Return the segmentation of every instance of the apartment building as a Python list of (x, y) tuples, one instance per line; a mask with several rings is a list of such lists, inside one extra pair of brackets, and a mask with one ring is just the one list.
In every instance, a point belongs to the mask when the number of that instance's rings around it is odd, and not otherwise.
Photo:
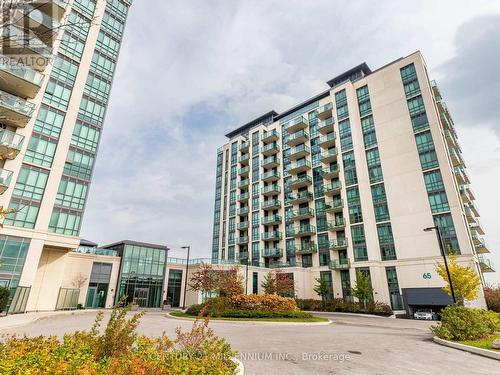
[(37, 310), (53, 310), (61, 297), (61, 290), (67, 267), (71, 267), (69, 256), (79, 245), (79, 232), (95, 161), (128, 11), (131, 0), (36, 0), (2, 2), (2, 43), (0, 53), (0, 204), (7, 213), (0, 234), (0, 285), (11, 289), (12, 298), (9, 311), (13, 313)]
[[(478, 213), (453, 121), (435, 82), (430, 80), (424, 60), (419, 51), (373, 71), (364, 63), (328, 81), (328, 88), (314, 97), (281, 113), (271, 111), (227, 134), (228, 142), (217, 150), (216, 185), (212, 261), (216, 263), (244, 262), (258, 268), (284, 268), (297, 279), (299, 297), (318, 298), (312, 290), (315, 278), (321, 276), (330, 282), (333, 297), (349, 299), (359, 271), (370, 277), (376, 300), (390, 303), (394, 310), (409, 310), (418, 306), (447, 305), (450, 299), (440, 290), (444, 283), (434, 268), (442, 258), (436, 229), (423, 229), (438, 227), (446, 253), (457, 255), (459, 263), (471, 265), (482, 278), (484, 272), (494, 272), (493, 265), (483, 254), (490, 252), (481, 236), (485, 234), (478, 220)], [(482, 293), (472, 305), (485, 306)]]

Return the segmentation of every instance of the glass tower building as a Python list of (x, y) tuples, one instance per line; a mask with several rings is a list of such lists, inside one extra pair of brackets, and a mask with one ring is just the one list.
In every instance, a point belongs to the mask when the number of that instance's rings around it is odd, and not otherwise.
[[(430, 296), (442, 293), (443, 280), (436, 274), (435, 266), (442, 258), (436, 235), (422, 230), (429, 227), (439, 227), (446, 253), (457, 255), (460, 263), (471, 265), (479, 275), (493, 271), (493, 264), (483, 256), (489, 251), (484, 242), (472, 191), (452, 118), (436, 84), (429, 79), (426, 65), (419, 51), (373, 71), (364, 63), (328, 81), (327, 90), (279, 114), (271, 111), (227, 134), (228, 143), (218, 149), (217, 158), (212, 260), (217, 263), (247, 262), (258, 267), (272, 268), (285, 267), (314, 274), (303, 285), (302, 295), (314, 296), (312, 290), (314, 277), (323, 277), (331, 284), (334, 298), (348, 298), (359, 271), (370, 277), (378, 300), (390, 303), (395, 310), (402, 309), (402, 296), (408, 304), (422, 293)], [(484, 305), (484, 299), (478, 297), (477, 305)]]
[(3, 4), (4, 17), (10, 17), (3, 22), (0, 71), (0, 187), (0, 206), (7, 210), (0, 237), (0, 285), (10, 288), (18, 311), (53, 309), (56, 303), (65, 258), (68, 252), (78, 247), (80, 229), (118, 56), (131, 0), (40, 0), (20, 3)]

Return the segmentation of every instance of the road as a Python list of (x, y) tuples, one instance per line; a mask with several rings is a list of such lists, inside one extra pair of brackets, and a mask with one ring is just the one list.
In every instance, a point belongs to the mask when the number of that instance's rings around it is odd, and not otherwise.
[[(338, 314), (325, 314), (334, 321), (331, 325), (303, 326), (277, 325), (212, 321), (210, 325), (217, 335), (224, 337), (238, 352), (248, 374), (280, 374), (371, 374), (479, 374), (483, 375), (498, 374), (500, 365), (497, 361), (438, 345), (431, 341), (432, 335), (429, 330), (430, 322)], [(0, 334), (10, 333), (25, 334), (32, 336), (43, 334), (62, 335), (71, 331), (89, 329), (95, 317), (95, 311), (82, 314), (49, 317), (22, 327), (0, 330)], [(174, 337), (174, 329), (179, 326), (186, 330), (192, 326), (191, 322), (167, 317), (162, 312), (149, 312), (144, 315), (138, 328), (140, 334), (156, 336), (165, 331), (170, 337)]]

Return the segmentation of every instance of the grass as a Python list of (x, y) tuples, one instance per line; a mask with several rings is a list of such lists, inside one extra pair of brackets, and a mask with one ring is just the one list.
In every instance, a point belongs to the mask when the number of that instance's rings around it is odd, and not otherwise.
[[(237, 318), (211, 317), (210, 320), (234, 321), (257, 321), (278, 322), (314, 322), (312, 323), (321, 322), (325, 322), (330, 321), (326, 318), (314, 316), (311, 318)], [(176, 317), (188, 318), (191, 319), (195, 319), (196, 317), (185, 313), (180, 311), (173, 311), (169, 314)]]
[(458, 341), (458, 343), (466, 345), (494, 351), (500, 353), (500, 350), (490, 348), (492, 343), (495, 339), (500, 339), (500, 334), (495, 334), (493, 335), (483, 339), (478, 340)]

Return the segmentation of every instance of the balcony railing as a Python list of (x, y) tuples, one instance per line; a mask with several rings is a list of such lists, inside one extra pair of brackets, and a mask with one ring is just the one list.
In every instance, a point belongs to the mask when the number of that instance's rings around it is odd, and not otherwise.
[(266, 248), (262, 250), (262, 257), (280, 257), (282, 256), (282, 252), (281, 248), (275, 247), (271, 248)]
[(250, 195), (249, 194), (248, 192), (241, 194), (237, 196), (237, 200), (239, 201), (243, 201), (248, 200)]
[(325, 186), (323, 190), (326, 195), (330, 195), (338, 193), (341, 191), (342, 185), (340, 180), (336, 180)]
[(312, 179), (311, 177), (306, 175), (307, 176), (296, 177), (291, 179), (290, 182), (290, 187), (293, 188), (298, 188), (310, 185), (312, 184)]
[(246, 154), (241, 155), (238, 160), (242, 164), (248, 164), (250, 158), (250, 154), (246, 153)]
[(313, 199), (313, 195), (311, 192), (307, 191), (301, 191), (303, 192), (293, 193), (289, 194), (288, 199), (288, 203), (291, 204), (295, 204), (304, 203), (312, 200)]
[(268, 232), (265, 232), (261, 234), (261, 239), (264, 241), (274, 241), (281, 240), (282, 236), (281, 232), (279, 231), (272, 231)]
[(336, 164), (329, 167), (325, 168), (322, 169), (322, 172), (323, 178), (327, 179), (337, 177), (339, 173), (339, 168), (338, 164)]
[(248, 244), (249, 240), (248, 236), (244, 236), (236, 238), (236, 244), (240, 245), (244, 244)]
[(308, 159), (303, 159), (296, 162), (292, 162), (287, 168), (287, 172), (291, 174), (294, 174), (303, 172), (311, 169), (311, 163)]
[(278, 185), (274, 184), (263, 187), (260, 192), (264, 195), (275, 195), (280, 193), (281, 191), (281, 187)]
[(0, 159), (8, 159), (12, 160), (17, 156), (21, 149), (24, 140), (24, 136), (8, 130), (4, 129), (0, 129)]
[(271, 157), (264, 158), (262, 162), (262, 166), (265, 167), (275, 167), (280, 165), (280, 159), (276, 156), (269, 156)]
[(334, 132), (331, 132), (319, 138), (319, 145), (323, 147), (329, 147), (334, 145), (335, 144), (336, 136)]
[(281, 203), (279, 200), (275, 199), (270, 199), (272, 200), (263, 201), (261, 206), (263, 210), (276, 209), (281, 207)]
[(13, 173), (12, 171), (4, 169), (0, 169), (0, 194), (3, 194), (4, 191), (8, 189), (9, 185), (10, 185)]
[(269, 131), (265, 131), (262, 136), (262, 138), (261, 140), (265, 143), (278, 140), (279, 136), (277, 131), (275, 130), (271, 130)]
[(343, 249), (347, 248), (348, 244), (347, 239), (345, 238), (336, 238), (338, 239), (333, 239), (329, 241), (329, 249), (334, 250)]
[(330, 102), (318, 108), (317, 116), (319, 120), (323, 120), (327, 118), (332, 116), (332, 114), (333, 104)]
[(350, 260), (346, 258), (341, 259), (335, 260), (330, 261), (328, 265), (331, 270), (336, 270), (349, 269), (350, 267)]
[(237, 214), (240, 215), (248, 215), (249, 211), (249, 208), (247, 207), (242, 207), (237, 209)]
[(249, 256), (248, 252), (239, 252), (238, 257), (239, 260), (248, 260), (248, 254)]
[(343, 204), (343, 200), (341, 199), (336, 199), (338, 200), (334, 200), (326, 202), (325, 203), (325, 211), (328, 212), (335, 212), (342, 211), (344, 205)]
[(44, 76), (29, 66), (20, 64), (14, 64), (8, 63), (8, 57), (0, 54), (0, 89), (7, 89), (17, 95), (24, 97), (34, 98), (42, 83)]
[(295, 255), (303, 255), (316, 253), (317, 251), (317, 247), (315, 243), (306, 243), (304, 244), (296, 245), (292, 248)]
[(296, 130), (304, 129), (308, 126), (308, 122), (306, 118), (304, 116), (300, 116), (288, 122), (285, 126), (286, 131), (290, 134), (291, 133), (298, 131)]
[(338, 151), (336, 148), (332, 148), (334, 149), (331, 149), (322, 153), (321, 154), (321, 161), (325, 163), (329, 163), (337, 159), (338, 155)]
[(495, 272), (495, 269), (493, 264), (490, 259), (485, 258), (482, 256), (478, 256), (478, 259), (480, 267), (483, 272)]
[(328, 229), (332, 231), (343, 230), (345, 227), (346, 226), (344, 218), (337, 218), (336, 220), (330, 221), (328, 223)]
[(286, 142), (289, 146), (294, 146), (300, 143), (302, 143), (308, 140), (309, 139), (309, 135), (306, 131), (302, 130), (298, 131), (298, 132), (291, 134), (287, 137)]
[(322, 134), (325, 134), (331, 131), (333, 131), (334, 120), (333, 117), (330, 117), (325, 120), (318, 123), (317, 126), (317, 131)]
[(265, 155), (270, 155), (278, 153), (280, 149), (278, 144), (275, 142), (273, 142), (262, 147), (261, 152)]
[(312, 235), (316, 233), (316, 227), (312, 225), (308, 224), (304, 225), (301, 225), (293, 228), (290, 232), (291, 235), (297, 237), (308, 236)]
[(295, 219), (301, 219), (313, 217), (315, 213), (314, 209), (310, 208), (298, 208), (300, 209), (293, 210), (292, 213), (292, 218)]
[(241, 188), (243, 188), (249, 186), (249, 179), (245, 179), (243, 180), (242, 180), (238, 183), (238, 187)]
[(243, 152), (248, 150), (250, 146), (250, 142), (246, 141), (244, 141), (240, 144), (239, 149), (242, 153)]
[(282, 219), (280, 215), (271, 215), (267, 216), (263, 216), (261, 219), (261, 223), (264, 225), (273, 225), (281, 223), (281, 221)]
[(0, 91), (0, 118), (3, 123), (9, 125), (17, 127), (24, 127), (27, 123), (31, 117), (33, 113), (36, 105), (25, 100), (4, 91)]
[(274, 181), (279, 180), (281, 175), (280, 174), (277, 170), (273, 170), (266, 172), (261, 175), (261, 179), (264, 181)]
[(290, 148), (290, 152), (288, 156), (289, 160), (295, 160), (299, 158), (304, 157), (310, 154), (310, 148), (304, 144), (302, 144), (297, 146)]
[(238, 170), (238, 174), (244, 176), (248, 176), (250, 169), (250, 167), (248, 166), (244, 166), (246, 167), (243, 167)]
[(243, 221), (238, 223), (237, 224), (237, 229), (241, 230), (245, 230), (249, 228), (249, 221)]

